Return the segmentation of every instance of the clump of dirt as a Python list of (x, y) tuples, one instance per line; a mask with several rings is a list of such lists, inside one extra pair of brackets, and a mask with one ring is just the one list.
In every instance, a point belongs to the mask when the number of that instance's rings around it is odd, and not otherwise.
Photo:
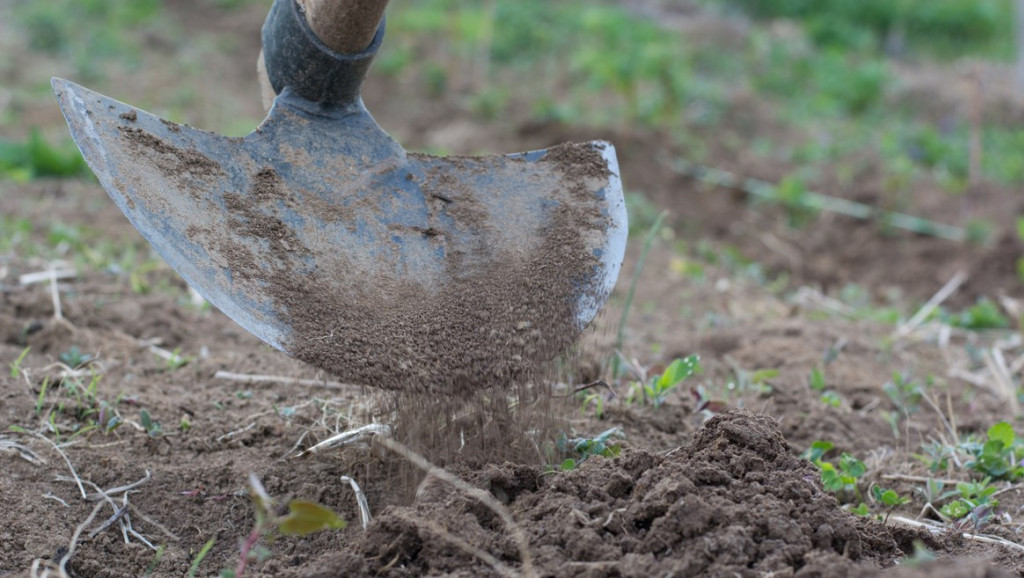
[[(774, 572), (783, 575), (856, 576), (891, 565), (903, 553), (887, 527), (841, 510), (832, 496), (822, 490), (819, 473), (812, 464), (794, 456), (773, 419), (742, 410), (714, 417), (697, 432), (691, 444), (662, 455), (632, 450), (615, 459), (592, 458), (576, 470), (548, 476), (538, 468), (509, 464), (459, 472), (506, 504), (527, 533), (532, 556), (542, 576), (761, 576)], [(457, 548), (452, 536), (484, 549), (506, 565), (519, 565), (522, 561), (510, 534), (493, 511), (428, 477), (412, 506), (385, 509), (359, 543), (357, 555), (326, 555), (313, 575), (376, 575), (380, 576), (497, 575), (495, 568)], [(308, 577), (313, 568), (301, 570)]]

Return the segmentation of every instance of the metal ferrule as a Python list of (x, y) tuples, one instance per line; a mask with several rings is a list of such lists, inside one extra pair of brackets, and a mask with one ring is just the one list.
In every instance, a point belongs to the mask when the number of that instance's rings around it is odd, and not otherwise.
[(271, 85), (277, 94), (281, 94), (287, 87), (291, 92), (305, 99), (325, 106), (346, 105), (358, 100), (361, 85), (383, 40), (385, 29), (385, 22), (383, 18), (370, 45), (364, 51), (354, 54), (345, 54), (334, 51), (324, 44), (312, 30), (297, 0), (275, 0), (262, 29), (262, 39), (266, 68)]

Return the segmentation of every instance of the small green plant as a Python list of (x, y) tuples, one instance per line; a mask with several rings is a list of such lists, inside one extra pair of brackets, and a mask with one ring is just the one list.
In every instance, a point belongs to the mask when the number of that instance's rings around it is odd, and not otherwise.
[[(908, 417), (919, 410), (919, 405), (924, 395), (924, 387), (918, 382), (914, 380), (911, 375), (896, 371), (893, 375), (892, 380), (883, 385), (883, 390), (904, 417)], [(930, 385), (931, 379), (929, 378), (926, 385)]]
[(559, 468), (564, 471), (573, 470), (581, 463), (594, 456), (601, 456), (607, 458), (617, 457), (621, 451), (621, 445), (610, 440), (614, 438), (620, 438), (625, 437), (620, 428), (616, 427), (604, 431), (592, 438), (568, 438), (562, 435), (556, 445), (563, 454), (571, 455), (562, 461)]
[(944, 498), (959, 494), (959, 498), (942, 506), (940, 510), (941, 514), (954, 521), (960, 520), (974, 516), (976, 525), (982, 523), (997, 505), (998, 501), (993, 499), (993, 495), (997, 492), (997, 487), (990, 485), (991, 478), (986, 478), (979, 482), (964, 482), (956, 484), (956, 491), (948, 492), (939, 497)]
[(9, 364), (10, 370), (10, 378), (17, 378), (21, 376), (23, 369), (20, 367), (31, 349), (30, 347), (25, 347), (16, 359)]
[(194, 357), (183, 355), (182, 356), (180, 348), (176, 348), (165, 360), (165, 371), (172, 372), (194, 361)]
[(837, 464), (826, 462), (819, 460), (818, 464), (821, 469), (822, 482), (826, 490), (837, 492), (852, 492), (859, 495), (857, 488), (858, 479), (866, 472), (866, 467), (863, 462), (844, 452), (841, 456)]
[(80, 367), (84, 365), (93, 359), (92, 355), (84, 353), (80, 350), (78, 346), (72, 346), (67, 350), (59, 355), (59, 360), (69, 367), (73, 369)]
[(162, 433), (162, 428), (160, 423), (152, 419), (151, 415), (146, 409), (142, 409), (140, 413), (140, 423), (143, 428), (150, 437), (159, 437)]
[(199, 569), (199, 567), (216, 542), (216, 536), (213, 536), (204, 544), (195, 557), (190, 565), (187, 575), (190, 578), (195, 576)]
[(809, 380), (809, 387), (813, 390), (819, 392), (824, 392), (826, 387), (825, 375), (823, 369), (817, 367), (812, 369)]
[(251, 558), (267, 558), (270, 554), (269, 549), (259, 546), (260, 540), (266, 538), (275, 532), (285, 535), (304, 536), (320, 531), (346, 528), (345, 520), (329, 508), (316, 503), (302, 500), (293, 500), (288, 503), (288, 513), (283, 515), (276, 514), (276, 505), (254, 473), (249, 475), (249, 493), (255, 509), (255, 522), (251, 531), (240, 547), (240, 557), (235, 569), (226, 569), (221, 572), (222, 578), (242, 578)]
[(910, 498), (899, 494), (895, 491), (890, 489), (885, 489), (874, 484), (871, 489), (872, 498), (878, 503), (882, 505), (885, 509), (885, 514), (882, 519), (883, 523), (886, 521), (891, 513), (895, 508), (910, 502)]
[(835, 448), (832, 442), (820, 440), (815, 440), (809, 448), (802, 453), (801, 457), (816, 464), (830, 451)]
[(996, 479), (1003, 479), (1014, 480), (1024, 477), (1024, 466), (1020, 465), (1020, 460), (1024, 453), (1024, 449), (1018, 441), (1013, 427), (1008, 422), (999, 422), (988, 429), (986, 441), (982, 442), (969, 441), (962, 444), (962, 448), (968, 451), (975, 459), (966, 466)]
[(828, 388), (823, 367), (816, 367), (812, 369), (808, 382), (808, 385), (812, 391), (819, 392), (821, 402), (833, 408), (838, 408), (842, 406), (843, 398), (838, 392)]
[(70, 177), (88, 174), (88, 168), (77, 147), (70, 140), (58, 146), (53, 146), (46, 142), (38, 129), (32, 129), (26, 141), (22, 142), (0, 141), (0, 178), (23, 182), (42, 177)]
[(638, 397), (643, 399), (645, 403), (649, 403), (655, 407), (659, 407), (666, 401), (668, 394), (687, 378), (701, 371), (698, 355), (691, 355), (685, 358), (677, 358), (660, 374), (645, 380), (641, 378), (632, 383), (626, 398), (627, 403), (632, 404)]
[[(861, 477), (865, 474), (867, 469), (864, 463), (847, 453), (843, 452), (835, 463), (824, 460), (824, 456), (834, 449), (834, 443), (818, 439), (800, 456), (810, 461), (820, 468), (822, 485), (828, 491), (835, 492), (846, 503), (861, 503), (858, 483)], [(858, 509), (863, 510), (866, 506), (860, 505)]]
[(986, 297), (982, 297), (972, 306), (963, 311), (958, 315), (953, 315), (949, 320), (950, 325), (976, 330), (995, 329), (1004, 329), (1010, 327), (1010, 321), (1002, 312), (997, 304)]
[(811, 222), (819, 211), (809, 200), (808, 189), (803, 179), (796, 175), (788, 175), (779, 182), (775, 189), (776, 198), (785, 210), (790, 227), (802, 228)]

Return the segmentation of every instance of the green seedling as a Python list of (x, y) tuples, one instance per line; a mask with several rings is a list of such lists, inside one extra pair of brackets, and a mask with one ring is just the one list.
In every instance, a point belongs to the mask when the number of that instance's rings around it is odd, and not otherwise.
[(948, 497), (959, 494), (959, 498), (944, 505), (940, 509), (941, 514), (951, 520), (958, 521), (968, 519), (974, 523), (976, 528), (990, 517), (992, 512), (998, 505), (998, 500), (992, 499), (997, 490), (996, 486), (990, 485), (991, 478), (986, 478), (979, 482), (966, 482), (958, 483), (955, 492), (948, 492), (941, 497)]
[(835, 465), (828, 462), (818, 462), (822, 470), (822, 481), (826, 490), (837, 492), (850, 492), (857, 493), (857, 483), (859, 479), (866, 471), (866, 467), (863, 462), (844, 452), (840, 457), (839, 462)]
[(162, 428), (160, 423), (153, 420), (148, 411), (143, 408), (140, 413), (140, 421), (141, 425), (150, 437), (159, 437), (162, 433)]
[(585, 394), (580, 410), (581, 414), (585, 413), (589, 408), (593, 407), (595, 417), (599, 420), (604, 419), (604, 412), (605, 396), (599, 392)]
[(824, 392), (826, 387), (825, 375), (823, 369), (817, 367), (812, 369), (809, 380), (809, 387), (813, 390), (819, 392)]
[(821, 402), (833, 408), (838, 408), (842, 406), (843, 398), (838, 392), (827, 388), (824, 370), (822, 367), (816, 367), (812, 369), (808, 382), (808, 385), (812, 391), (819, 392)]
[(698, 355), (691, 355), (685, 358), (677, 358), (659, 375), (644, 379), (643, 372), (636, 377), (640, 378), (631, 384), (626, 397), (627, 404), (632, 404), (639, 398), (657, 408), (664, 404), (670, 392), (685, 380), (695, 374), (701, 371)]
[(80, 350), (78, 346), (71, 346), (67, 351), (60, 354), (59, 356), (59, 360), (69, 367), (73, 369), (80, 367), (93, 359), (92, 355), (84, 353)]
[(1010, 321), (1002, 312), (997, 304), (986, 297), (982, 297), (972, 306), (957, 314), (939, 312), (938, 317), (954, 327), (960, 327), (973, 330), (1004, 329), (1010, 327)]
[(987, 433), (987, 440), (982, 443), (971, 441), (965, 442), (960, 446), (975, 458), (966, 465), (975, 470), (997, 479), (1015, 480), (1024, 477), (1024, 466), (1020, 465), (1020, 460), (1024, 453), (1024, 449), (1018, 441), (1013, 427), (1008, 422), (1001, 422), (992, 426)]
[(921, 462), (933, 473), (948, 471), (950, 466), (950, 459), (956, 455), (956, 447), (934, 441), (926, 444), (922, 444), (923, 454), (912, 454), (913, 457)]
[(41, 416), (45, 399), (46, 393), (49, 387), (50, 383), (50, 379), (49, 375), (45, 376), (40, 388), (40, 390), (36, 401), (35, 412), (37, 416)]
[(187, 576), (191, 578), (196, 575), (202, 562), (216, 543), (216, 536), (213, 536), (204, 544), (196, 555), (191, 564), (188, 571)]
[(608, 458), (613, 458), (619, 455), (621, 451), (621, 445), (610, 441), (614, 438), (620, 438), (625, 437), (620, 428), (614, 427), (603, 432), (592, 438), (566, 438), (563, 434), (559, 439), (556, 446), (563, 454), (567, 453), (571, 455), (560, 463), (559, 469), (566, 471), (575, 469), (580, 464), (590, 458), (596, 456)]
[(164, 370), (168, 372), (172, 372), (185, 366), (194, 361), (194, 357), (183, 355), (182, 356), (180, 348), (176, 348), (174, 351), (164, 357)]
[(820, 440), (815, 440), (809, 448), (802, 453), (801, 457), (816, 464), (830, 451), (835, 447), (832, 442)]
[(842, 403), (842, 399), (841, 395), (837, 392), (832, 390), (828, 390), (821, 394), (820, 400), (825, 404), (831, 407), (836, 408), (841, 407)]
[(86, 163), (74, 143), (68, 140), (55, 147), (46, 142), (38, 128), (33, 128), (24, 142), (0, 141), (0, 179), (9, 179), (18, 182), (23, 182), (42, 177), (70, 177), (88, 174)]
[(776, 369), (762, 369), (751, 371), (744, 370), (736, 364), (727, 359), (733, 367), (734, 379), (727, 384), (727, 389), (731, 392), (735, 390), (741, 392), (753, 391), (763, 395), (769, 395), (773, 392), (773, 388), (769, 381), (779, 376), (780, 372)]
[[(895, 372), (891, 381), (883, 385), (883, 390), (904, 417), (908, 417), (919, 410), (919, 405), (924, 395), (924, 387), (909, 375), (899, 372)], [(931, 385), (930, 377), (925, 385)]]
[(21, 376), (23, 371), (21, 366), (31, 348), (29, 347), (25, 347), (16, 359), (9, 364), (10, 368), (10, 378), (17, 378)]
[(885, 514), (881, 521), (885, 523), (891, 513), (895, 508), (908, 503), (912, 500), (908, 497), (902, 496), (893, 490), (888, 490), (874, 484), (871, 489), (871, 493), (874, 500), (885, 508)]
[(259, 545), (260, 540), (268, 537), (276, 532), (283, 535), (304, 536), (320, 531), (346, 528), (346, 521), (330, 509), (317, 503), (300, 500), (293, 500), (288, 503), (289, 513), (282, 515), (276, 514), (276, 505), (254, 473), (249, 475), (249, 493), (255, 509), (255, 523), (250, 533), (241, 544), (239, 560), (234, 570), (226, 569), (220, 575), (226, 578), (242, 578), (249, 561), (253, 557), (264, 558), (270, 555), (269, 550)]
[(834, 444), (827, 441), (817, 440), (800, 455), (820, 467), (822, 484), (826, 490), (841, 494), (853, 494), (859, 503), (860, 497), (858, 482), (867, 469), (864, 463), (844, 451), (836, 463), (827, 462), (822, 458), (830, 451), (834, 449)]

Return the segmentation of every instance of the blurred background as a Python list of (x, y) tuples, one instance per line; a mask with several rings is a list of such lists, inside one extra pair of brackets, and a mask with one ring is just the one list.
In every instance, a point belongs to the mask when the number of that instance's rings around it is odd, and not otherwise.
[[(1024, 181), (1024, 76), (1019, 71), (1015, 0), (558, 0), (393, 0), (388, 10), (388, 34), (363, 95), (381, 125), (407, 147), (439, 154), (501, 152), (546, 146), (565, 140), (605, 138), (619, 146), (634, 233), (651, 232), (676, 252), (667, 275), (702, 282), (710, 265), (782, 291), (810, 285), (852, 307), (920, 302), (962, 270), (968, 274), (964, 288), (949, 303), (964, 309), (1019, 294), (1024, 286), (1020, 186)], [(255, 74), (260, 29), (269, 0), (0, 0), (0, 190), (8, 199), (0, 223), (1, 239), (18, 230), (52, 236), (47, 251), (72, 250), (88, 227), (14, 215), (13, 197), (44, 194), (30, 184), (59, 178), (92, 179), (67, 133), (49, 86), (50, 76), (62, 76), (174, 121), (233, 135), (247, 134), (263, 117)]]

